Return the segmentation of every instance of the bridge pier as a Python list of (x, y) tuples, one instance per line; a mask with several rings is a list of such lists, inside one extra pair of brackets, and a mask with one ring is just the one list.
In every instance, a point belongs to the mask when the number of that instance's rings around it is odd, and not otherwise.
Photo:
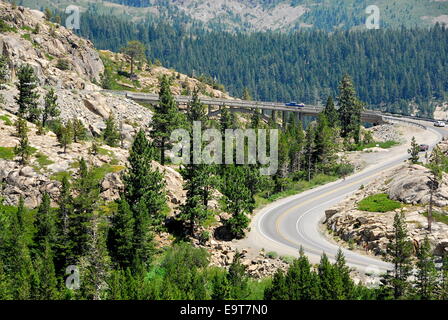
[(301, 122), (302, 124), (302, 128), (304, 128), (304, 117), (303, 113), (299, 112), (297, 112), (296, 115), (297, 115), (296, 118), (297, 123)]
[(282, 114), (282, 126), (285, 130), (286, 129), (287, 123), (287, 111), (283, 111), (281, 112)]

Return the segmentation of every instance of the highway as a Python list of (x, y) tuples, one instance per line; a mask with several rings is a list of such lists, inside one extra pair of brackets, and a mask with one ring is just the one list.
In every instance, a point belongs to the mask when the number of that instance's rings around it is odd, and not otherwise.
[[(303, 116), (315, 116), (323, 110), (323, 106), (305, 105), (302, 107), (290, 106), (286, 106), (285, 103), (277, 102), (253, 101), (232, 99), (208, 98), (201, 97), (201, 101), (204, 105), (218, 107), (225, 106), (230, 107), (229, 111), (239, 112), (243, 112), (248, 110), (252, 111), (254, 109), (265, 110), (284, 111), (297, 113)], [(150, 103), (158, 103), (159, 99), (159, 94), (142, 93), (123, 91), (118, 91), (104, 90), (102, 91), (124, 96), (129, 99), (139, 102)], [(362, 121), (374, 123), (383, 123), (383, 118), (381, 113), (377, 111), (366, 110), (361, 113)], [(175, 95), (174, 97), (178, 104), (183, 105), (187, 105), (193, 97), (189, 96)], [(210, 113), (211, 116), (219, 114), (219, 110)]]
[[(297, 255), (298, 249), (301, 245), (312, 263), (317, 263), (324, 251), (331, 260), (333, 260), (340, 246), (328, 239), (321, 231), (321, 223), (325, 217), (325, 210), (336, 204), (359, 188), (362, 184), (366, 184), (384, 171), (400, 164), (408, 158), (408, 154), (403, 154), (353, 175), (343, 180), (339, 180), (285, 199), (277, 201), (260, 210), (252, 221), (248, 240), (255, 245), (261, 246), (267, 251), (287, 252), (293, 255)], [(360, 254), (350, 250), (341, 248), (346, 258), (348, 265), (364, 273), (382, 273), (391, 268), (390, 264), (373, 257)], [(447, 129), (435, 128), (428, 122), (420, 122), (426, 126), (428, 131), (434, 132), (437, 136), (437, 142), (448, 133)], [(435, 145), (436, 141), (432, 141), (431, 148)]]

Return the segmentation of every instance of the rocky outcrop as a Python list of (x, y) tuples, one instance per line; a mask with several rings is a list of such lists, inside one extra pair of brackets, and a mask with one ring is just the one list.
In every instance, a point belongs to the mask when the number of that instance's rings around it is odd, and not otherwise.
[[(412, 165), (403, 167), (390, 177), (391, 181), (389, 185), (388, 193), (391, 198), (408, 204), (428, 204), (430, 196), (430, 186), (429, 179), (431, 175), (430, 171), (425, 167), (418, 165)], [(448, 176), (444, 174), (440, 186), (434, 194), (434, 204), (439, 207), (443, 207), (448, 205)]]
[(372, 134), (373, 140), (379, 142), (394, 141), (399, 142), (403, 139), (399, 132), (397, 131), (396, 126), (389, 124), (384, 124), (382, 125), (374, 126), (370, 128), (366, 129)]
[[(45, 21), (42, 13), (20, 7), (14, 7), (4, 2), (0, 2), (0, 18), (15, 30), (0, 34), (0, 53), (9, 59), (13, 81), (18, 68), (23, 64), (30, 64), (35, 70), (41, 85), (49, 85), (61, 88), (72, 89), (94, 89), (98, 87), (90, 81), (100, 81), (100, 74), (105, 70), (98, 53), (90, 41), (77, 36), (63, 26)], [(65, 64), (64, 68), (60, 67), (61, 61)]]
[[(326, 218), (324, 222), (332, 237), (336, 236), (352, 249), (358, 249), (374, 255), (385, 255), (387, 244), (393, 236), (393, 221), (395, 213), (403, 212), (411, 240), (416, 250), (427, 235), (436, 254), (440, 256), (448, 247), (448, 225), (440, 222), (434, 221), (432, 225), (432, 233), (427, 232), (427, 219), (424, 215), (426, 212), (429, 199), (429, 189), (427, 185), (429, 172), (424, 166), (404, 164), (395, 169), (389, 170), (369, 184), (357, 191), (351, 196), (332, 208), (326, 211)], [(357, 210), (358, 202), (368, 196), (379, 193), (388, 193), (390, 198), (403, 202), (403, 207), (390, 212), (368, 212)], [(444, 173), (443, 182), (434, 196), (435, 206), (434, 210), (441, 214), (448, 214), (445, 209), (448, 189), (446, 182), (447, 177)]]

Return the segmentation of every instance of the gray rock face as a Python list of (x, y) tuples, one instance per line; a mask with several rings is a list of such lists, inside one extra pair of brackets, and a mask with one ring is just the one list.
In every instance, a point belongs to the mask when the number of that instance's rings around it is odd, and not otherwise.
[[(10, 60), (11, 75), (13, 80), (19, 67), (25, 63), (32, 65), (42, 85), (61, 86), (68, 89), (90, 89), (96, 87), (89, 81), (93, 80), (100, 81), (100, 75), (104, 70), (104, 66), (92, 43), (75, 35), (64, 27), (57, 25), (53, 26), (45, 22), (42, 13), (18, 7), (14, 9), (8, 3), (0, 2), (0, 18), (12, 27), (16, 28), (17, 32), (9, 32), (0, 34), (0, 52)], [(68, 62), (69, 70), (59, 70), (56, 64), (62, 59)], [(31, 27), (33, 31), (38, 24), (39, 28), (38, 34), (28, 31)]]
[[(391, 184), (390, 182), (388, 193), (391, 198), (408, 204), (428, 204), (430, 197), (430, 190), (429, 183), (430, 171), (425, 167), (418, 165), (412, 165), (397, 172), (392, 178)], [(443, 207), (448, 205), (448, 179), (445, 175), (440, 186), (434, 195), (434, 202), (436, 206)]]
[[(399, 212), (404, 213), (409, 236), (416, 250), (427, 235), (436, 256), (448, 251), (448, 225), (434, 221), (432, 225), (432, 232), (428, 233), (427, 227), (428, 223), (427, 219), (423, 214), (427, 212), (429, 199), (429, 189), (428, 184), (430, 173), (424, 166), (406, 164), (388, 171), (334, 207), (328, 210), (328, 216), (325, 222), (328, 229), (344, 241), (349, 243), (356, 248), (375, 255), (385, 255), (387, 245), (393, 237), (393, 225), (394, 215)], [(407, 204), (403, 208), (388, 212), (368, 212), (357, 210), (357, 203), (367, 196), (386, 192), (391, 198)], [(448, 193), (447, 175), (443, 173), (443, 179), (434, 197), (435, 211), (447, 215), (446, 208), (448, 202), (447, 191)]]

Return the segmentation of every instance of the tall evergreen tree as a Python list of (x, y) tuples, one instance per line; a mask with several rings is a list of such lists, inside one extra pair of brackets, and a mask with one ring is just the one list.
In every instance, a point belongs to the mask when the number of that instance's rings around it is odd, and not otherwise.
[(23, 65), (19, 70), (17, 74), (18, 79), (17, 88), (20, 94), (16, 97), (16, 101), (19, 106), (18, 115), (27, 119), (28, 121), (36, 123), (40, 119), (40, 115), (41, 111), (38, 107), (39, 94), (35, 91), (37, 87), (38, 80), (34, 72), (33, 68), (29, 65)]
[(412, 164), (414, 164), (418, 163), (419, 159), (419, 156), (420, 148), (416, 141), (415, 137), (413, 135), (411, 142), (411, 146), (409, 150), (407, 151), (410, 155), (409, 161), (410, 160)]
[(44, 191), (41, 202), (38, 208), (35, 219), (36, 233), (34, 238), (34, 242), (40, 252), (46, 250), (45, 246), (48, 245), (50, 250), (52, 250), (52, 246), (54, 246), (57, 240), (57, 227), (56, 218), (53, 211), (51, 209), (50, 204), (51, 200), (49, 194)]
[(20, 157), (19, 161), (21, 165), (25, 165), (27, 164), (32, 153), (32, 149), (30, 145), (28, 137), (26, 133), (28, 131), (26, 128), (26, 121), (25, 124), (25, 128), (22, 132), (19, 138), (19, 142), (14, 148), (14, 152), (16, 156)]
[(57, 101), (57, 97), (53, 88), (51, 88), (47, 93), (45, 97), (45, 101), (44, 108), (42, 114), (42, 125), (44, 128), (47, 124), (47, 121), (51, 118), (57, 117), (61, 114), (60, 113), (59, 107)]
[(339, 94), (338, 98), (339, 110), (338, 108), (339, 115), (339, 119), (341, 127), (341, 135), (344, 139), (348, 137), (353, 138), (355, 143), (359, 143), (360, 137), (361, 114), (362, 108), (363, 110), (362, 104), (358, 98), (351, 78), (349, 75), (344, 75), (344, 76), (339, 86)]
[(238, 238), (242, 238), (244, 235), (244, 231), (248, 226), (250, 221), (247, 215), (251, 213), (254, 207), (254, 205), (251, 199), (251, 192), (245, 183), (245, 174), (243, 166), (229, 165), (225, 172), (222, 189), (224, 199), (223, 204), (223, 209), (227, 212), (231, 213), (232, 217), (227, 222), (228, 227), (233, 235)]
[(387, 252), (390, 256), (390, 260), (394, 266), (393, 276), (386, 276), (386, 284), (393, 289), (393, 296), (397, 299), (404, 297), (408, 292), (410, 286), (408, 279), (412, 271), (412, 251), (413, 249), (412, 244), (408, 238), (407, 230), (403, 213), (397, 213), (394, 217), (394, 221), (393, 225), (394, 229), (394, 235), (387, 246)]
[(123, 270), (132, 266), (133, 251), (134, 247), (133, 243), (134, 239), (134, 230), (135, 222), (131, 208), (125, 199), (120, 199), (118, 202), (118, 212), (112, 217), (111, 226), (108, 236), (108, 247), (112, 260)]
[(338, 112), (335, 107), (333, 97), (331, 96), (329, 96), (327, 100), (327, 102), (323, 112), (326, 117), (328, 121), (329, 126), (332, 128), (337, 127), (338, 125), (339, 118), (338, 117)]
[(146, 60), (145, 47), (146, 46), (139, 41), (134, 40), (130, 41), (129, 41), (125, 47), (121, 48), (121, 52), (128, 56), (130, 59), (130, 72), (131, 76), (134, 75), (134, 65), (136, 60), (138, 61), (142, 61), (142, 62)]
[(151, 161), (154, 159), (155, 149), (146, 138), (144, 131), (140, 130), (137, 134), (132, 145), (128, 159), (129, 165), (123, 178), (125, 187), (124, 192), (124, 196), (134, 213), (134, 219), (137, 211), (137, 207), (144, 208), (144, 213), (150, 221), (150, 224), (159, 231), (163, 223), (164, 217), (163, 210), (166, 205), (166, 199), (164, 178), (162, 173), (152, 167)]
[(160, 83), (159, 102), (155, 107), (155, 111), (151, 123), (152, 130), (150, 134), (156, 146), (161, 151), (161, 164), (165, 165), (165, 151), (170, 145), (170, 137), (173, 130), (183, 127), (185, 123), (183, 115), (179, 112), (177, 104), (172, 94), (170, 87), (170, 80), (167, 76), (163, 76)]
[(111, 112), (107, 120), (106, 118), (105, 124), (106, 122), (106, 127), (103, 133), (103, 138), (106, 144), (112, 147), (116, 147), (120, 138), (120, 133), (117, 127), (115, 120), (114, 114), (112, 113)]
[(435, 266), (434, 257), (432, 253), (430, 244), (429, 240), (426, 236), (417, 252), (417, 259), (418, 259), (416, 267), (417, 267), (416, 281), (415, 285), (417, 290), (417, 294), (420, 299), (425, 300), (431, 300), (437, 297), (437, 282), (438, 274)]
[(313, 175), (315, 163), (315, 159), (314, 157), (316, 150), (316, 130), (314, 125), (310, 124), (307, 129), (306, 132), (304, 155), (305, 169), (307, 173), (308, 181), (310, 181)]
[(187, 117), (190, 123), (193, 123), (193, 121), (198, 121), (202, 122), (202, 123), (203, 128), (207, 119), (206, 109), (204, 105), (202, 103), (199, 97), (199, 91), (197, 88), (193, 91), (192, 100), (189, 102), (187, 112)]

